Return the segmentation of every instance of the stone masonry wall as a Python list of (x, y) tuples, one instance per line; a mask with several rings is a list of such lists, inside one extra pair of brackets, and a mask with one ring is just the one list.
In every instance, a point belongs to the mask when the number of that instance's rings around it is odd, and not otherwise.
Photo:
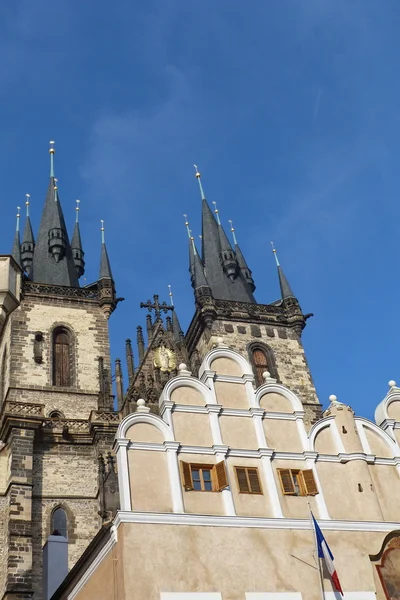
[(71, 568), (101, 527), (101, 520), (99, 515), (97, 449), (90, 444), (65, 444), (39, 440), (35, 445), (33, 464), (33, 558), (33, 584), (35, 600), (42, 600), (42, 549), (48, 536), (51, 532), (51, 521), (52, 513), (56, 507), (62, 507), (67, 514), (69, 568)]
[[(51, 298), (28, 295), (23, 299), (19, 308), (11, 315), (12, 327), (11, 386), (26, 388), (39, 387), (52, 387), (52, 348), (51, 337), (54, 327), (64, 325), (70, 329), (74, 338), (73, 348), (74, 352), (75, 381), (74, 387), (88, 393), (97, 393), (99, 389), (98, 376), (98, 357), (103, 355), (105, 367), (110, 369), (108, 325), (106, 317), (96, 302), (78, 299), (58, 298)], [(42, 332), (43, 336), (42, 350), (44, 355), (41, 363), (35, 362), (34, 357), (34, 338), (36, 332)]]
[(294, 392), (302, 400), (306, 415), (306, 422), (311, 424), (319, 414), (319, 402), (301, 341), (294, 330), (289, 328), (280, 328), (237, 321), (233, 322), (229, 321), (218, 320), (213, 323), (211, 332), (212, 338), (208, 335), (203, 334), (200, 339), (197, 348), (201, 358), (211, 349), (212, 341), (221, 336), (227, 345), (241, 354), (250, 361), (248, 346), (253, 342), (260, 342), (270, 347), (274, 354), (280, 382)]

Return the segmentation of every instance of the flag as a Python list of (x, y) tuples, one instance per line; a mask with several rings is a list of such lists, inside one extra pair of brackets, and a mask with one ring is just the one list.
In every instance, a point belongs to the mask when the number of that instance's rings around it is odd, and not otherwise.
[(313, 522), (315, 530), (318, 550), (318, 557), (324, 560), (327, 568), (329, 572), (335, 589), (343, 595), (343, 593), (336, 569), (334, 563), (334, 557), (317, 522), (313, 514), (312, 516)]

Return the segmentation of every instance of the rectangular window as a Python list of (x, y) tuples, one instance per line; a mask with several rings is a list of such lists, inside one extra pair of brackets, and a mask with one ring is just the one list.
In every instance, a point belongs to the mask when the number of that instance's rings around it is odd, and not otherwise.
[(290, 495), (301, 496), (314, 495), (319, 494), (314, 475), (312, 470), (278, 469), (278, 474), (282, 491), (284, 495)]
[(258, 468), (242, 467), (235, 467), (236, 476), (240, 493), (257, 494), (263, 494), (262, 490), (258, 472)]
[(181, 469), (183, 485), (186, 491), (221, 491), (227, 487), (228, 487), (228, 483), (224, 461), (213, 465), (190, 463), (181, 460)]

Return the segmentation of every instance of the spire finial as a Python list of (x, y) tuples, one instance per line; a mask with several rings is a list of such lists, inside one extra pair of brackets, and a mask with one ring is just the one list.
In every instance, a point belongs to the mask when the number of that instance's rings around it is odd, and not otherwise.
[(221, 225), (219, 214), (219, 211), (217, 207), (217, 204), (214, 200), (212, 203), (214, 206), (214, 213), (216, 214), (216, 218), (219, 226), (220, 225)]
[(26, 203), (25, 201), (26, 209), (26, 216), (29, 217), (29, 213), (30, 199), (30, 194), (26, 194)]
[(276, 250), (274, 246), (274, 244), (271, 240), (272, 251), (275, 257), (276, 263), (279, 268), (280, 265), (279, 261), (278, 259)]
[(77, 199), (76, 202), (76, 209), (75, 207), (76, 215), (76, 223), (78, 223), (79, 219), (79, 214), (80, 206), (79, 208), (80, 202), (81, 201)]
[(20, 228), (20, 208), (18, 205), (17, 209), (16, 222), (16, 231), (19, 232)]
[(170, 305), (173, 306), (174, 306), (173, 298), (172, 289), (171, 285), (168, 284), (169, 293), (170, 301)]
[(237, 241), (235, 233), (235, 227), (234, 229), (232, 220), (228, 220), (228, 221), (230, 225), (230, 230), (232, 233), (234, 244), (237, 245)]
[(205, 196), (201, 181), (201, 175), (198, 169), (198, 165), (194, 165), (195, 171), (195, 175), (198, 181), (199, 186), (202, 200), (205, 200)]
[(194, 240), (191, 229), (189, 227), (188, 217), (187, 214), (184, 214), (185, 224), (188, 235), (189, 240), (192, 242), (192, 246), (193, 248), (194, 254), (197, 254), (195, 245)]
[(105, 241), (105, 237), (104, 230), (105, 232), (104, 224), (104, 220), (100, 220), (101, 224), (101, 230), (102, 242), (104, 245)]
[(50, 177), (54, 177), (54, 158), (55, 150), (54, 146), (55, 142), (54, 141), (50, 141), (50, 147), (49, 151), (50, 157)]

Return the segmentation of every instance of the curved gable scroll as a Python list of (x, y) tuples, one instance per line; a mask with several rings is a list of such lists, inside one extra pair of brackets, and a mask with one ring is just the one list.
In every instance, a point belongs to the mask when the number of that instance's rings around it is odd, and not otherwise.
[(242, 355), (228, 347), (216, 347), (207, 353), (199, 369), (199, 379), (202, 375), (206, 371), (214, 370), (212, 366), (213, 361), (222, 358), (230, 359), (237, 363), (240, 369), (241, 375), (238, 376), (242, 378), (244, 374), (245, 375), (253, 377), (253, 372), (251, 367), (249, 363)]
[(127, 433), (131, 427), (137, 424), (147, 424), (155, 427), (163, 434), (163, 441), (175, 441), (172, 430), (166, 422), (158, 416), (151, 413), (143, 413), (137, 412), (129, 415), (121, 422), (118, 428), (116, 436), (117, 440), (127, 439)]
[(194, 377), (182, 376), (177, 376), (177, 377), (170, 379), (165, 386), (160, 398), (160, 403), (172, 400), (171, 396), (175, 390), (189, 388), (193, 389), (200, 393), (203, 399), (202, 405), (211, 404), (215, 404), (215, 400), (211, 391), (205, 384)]
[(388, 419), (393, 418), (389, 416), (389, 408), (392, 403), (400, 402), (400, 391), (392, 392), (391, 390), (387, 395), (377, 406), (375, 412), (375, 421), (378, 426), (381, 426), (384, 421)]
[(292, 406), (293, 412), (305, 412), (302, 404), (298, 397), (290, 390), (279, 383), (274, 382), (272, 383), (266, 383), (259, 387), (255, 395), (256, 402), (257, 406), (260, 406), (260, 402), (265, 395), (274, 393), (280, 395), (284, 398), (289, 401)]

